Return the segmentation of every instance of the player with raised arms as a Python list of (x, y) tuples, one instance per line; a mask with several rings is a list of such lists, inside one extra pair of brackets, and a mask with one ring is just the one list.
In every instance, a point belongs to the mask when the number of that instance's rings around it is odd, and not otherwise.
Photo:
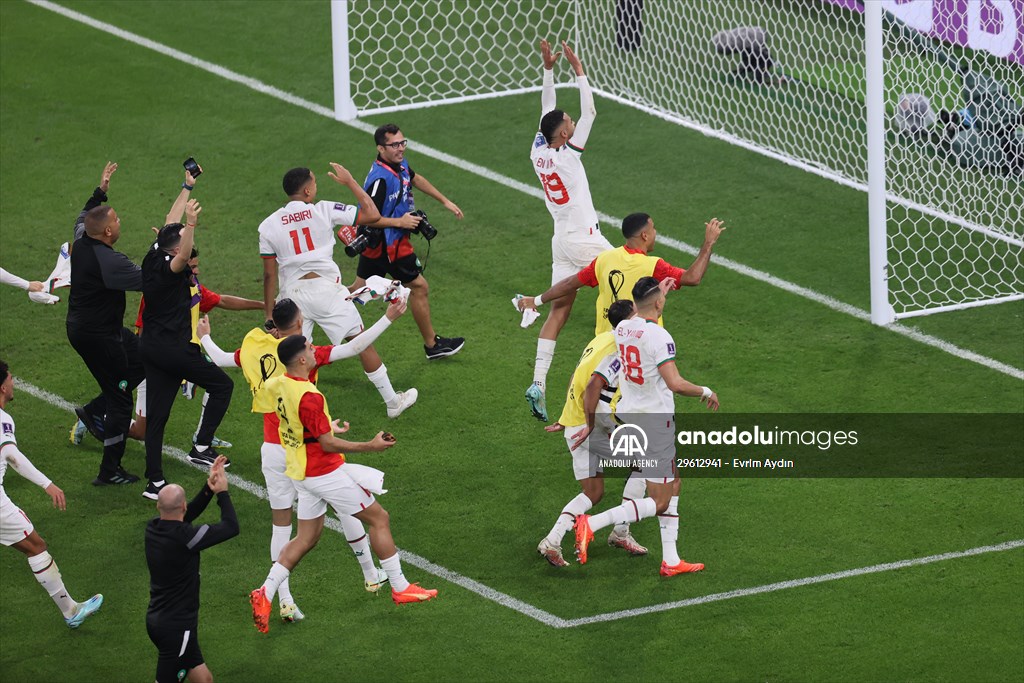
[[(545, 193), (545, 202), (554, 222), (554, 232), (551, 243), (552, 257), (552, 285), (573, 274), (611, 246), (600, 231), (586, 173), (581, 158), (596, 115), (593, 95), (580, 60), (566, 42), (562, 41), (562, 52), (552, 53), (548, 40), (540, 40), (543, 65), (542, 113), (538, 132), (535, 136), (530, 158)], [(544, 422), (548, 419), (545, 399), (546, 377), (552, 363), (557, 337), (569, 316), (576, 294), (572, 292), (554, 302), (539, 334), (533, 381), (525, 393), (533, 415)], [(556, 108), (553, 68), (563, 52), (575, 73), (580, 96), (581, 113), (577, 123), (563, 110)]]

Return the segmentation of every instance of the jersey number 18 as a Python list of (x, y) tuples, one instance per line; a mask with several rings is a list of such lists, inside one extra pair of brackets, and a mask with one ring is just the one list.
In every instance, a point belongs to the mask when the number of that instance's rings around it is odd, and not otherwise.
[(624, 378), (630, 382), (639, 385), (644, 385), (644, 380), (640, 357), (639, 348), (633, 345), (628, 346), (621, 344), (619, 346), (619, 354), (624, 367)]

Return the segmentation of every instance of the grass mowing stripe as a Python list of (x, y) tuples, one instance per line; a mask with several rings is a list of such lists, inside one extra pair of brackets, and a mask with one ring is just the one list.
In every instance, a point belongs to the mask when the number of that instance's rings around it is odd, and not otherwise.
[(568, 620), (566, 627), (575, 627), (595, 623), (611, 621), (691, 606), (700, 605), (735, 598), (762, 594), (869, 574), (889, 571), (989, 553), (1002, 552), (1024, 547), (1024, 538), (1002, 543), (918, 558), (897, 561), (799, 579), (789, 580), (761, 586), (708, 595), (696, 598)]
[[(406, 550), (400, 549), (402, 561), (424, 571), (461, 587), (497, 604), (530, 617), (546, 625), (563, 629), (567, 624), (566, 620), (437, 564), (421, 556)], [(75, 406), (64, 398), (40, 388), (19, 378), (15, 378), (15, 385), (22, 391), (50, 404), (73, 414)], [(266, 488), (229, 472), (228, 478), (231, 485), (243, 490), (263, 500), (269, 500)], [(204, 469), (188, 461), (186, 453), (180, 448), (164, 445), (162, 452), (189, 466), (200, 470)], [(325, 521), (325, 526), (343, 535), (343, 531), (340, 521), (329, 516)]]
[[(334, 118), (334, 110), (291, 94), (270, 85), (133, 33), (46, 0), (25, 0), (31, 4), (172, 58), (322, 116)], [(849, 315), (866, 322), (871, 320), (868, 312), (823, 294), (720, 256), (713, 256), (717, 265), (824, 305), (833, 310)], [(966, 361), (978, 364), (1019, 380), (1024, 380), (1024, 369), (1017, 368), (898, 323), (894, 323), (884, 328), (907, 338), (932, 347)], [(539, 199), (545, 197), (540, 189), (425, 145), (417, 145), (417, 152)], [(696, 254), (698, 249), (664, 236), (658, 236), (661, 243), (688, 254)], [(375, 130), (371, 125), (357, 120), (340, 122), (361, 131), (371, 133)], [(616, 228), (620, 226), (621, 220), (599, 211), (599, 220)]]
[[(571, 619), (565, 619), (446, 568), (409, 551), (401, 550), (403, 560), (408, 564), (461, 587), (499, 605), (520, 613), (553, 628), (573, 628), (590, 624), (617, 620), (742, 597), (761, 594), (876, 573), (1024, 547), (1024, 538), (998, 544), (869, 566), (719, 593), (683, 600)], [(15, 377), (15, 385), (25, 392), (58, 408), (74, 413), (74, 404), (59, 396)], [(263, 500), (268, 500), (266, 489), (237, 475), (229, 474), (229, 483)], [(163, 452), (191, 467), (201, 469), (189, 462), (184, 451), (176, 447), (164, 446)], [(343, 533), (340, 522), (334, 518), (326, 518), (325, 525), (339, 534)]]

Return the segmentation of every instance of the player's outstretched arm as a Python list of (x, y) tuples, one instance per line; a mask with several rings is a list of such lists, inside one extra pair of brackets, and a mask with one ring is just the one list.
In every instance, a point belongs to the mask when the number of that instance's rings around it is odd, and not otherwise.
[(382, 218), (378, 208), (366, 192), (354, 179), (350, 172), (338, 163), (330, 162), (333, 170), (327, 174), (334, 181), (349, 188), (356, 197), (359, 209), (358, 224), (363, 225), (374, 225)]
[(95, 188), (92, 194), (77, 217), (75, 222), (73, 242), (81, 237), (85, 232), (84, 217), (89, 211), (107, 201), (107, 194), (113, 173), (117, 170), (118, 166), (115, 162), (108, 161), (104, 167), (99, 185)]
[(556, 108), (557, 102), (553, 76), (553, 68), (562, 54), (560, 51), (552, 54), (550, 44), (545, 38), (540, 41), (540, 47), (543, 64), (542, 107), (541, 117)]
[(211, 327), (208, 317), (204, 316), (197, 322), (196, 333), (205, 352), (218, 367), (239, 367), (235, 359), (235, 354), (223, 351), (215, 342), (210, 335), (211, 333)]
[(596, 116), (596, 108), (593, 94), (581, 62), (567, 43), (563, 42), (563, 49), (570, 64), (574, 70), (580, 95), (580, 115), (573, 134), (569, 142), (574, 147), (581, 150), (585, 147)]
[(708, 267), (713, 247), (721, 234), (725, 229), (724, 222), (716, 218), (712, 218), (706, 225), (705, 240), (692, 265), (684, 272), (679, 281), (679, 286), (695, 286), (699, 285)]
[(549, 301), (563, 297), (577, 290), (584, 285), (577, 275), (571, 275), (559, 282), (537, 297), (524, 297), (520, 299), (518, 305), (520, 310), (524, 310), (528, 308), (535, 309), (540, 305)]
[(406, 311), (407, 303), (404, 298), (398, 298), (390, 303), (386, 312), (378, 321), (351, 340), (347, 342), (333, 347), (329, 356), (330, 363), (340, 360), (356, 356), (366, 350), (391, 324)]
[(217, 307), (229, 310), (261, 310), (265, 308), (265, 301), (259, 301), (231, 295), (221, 295), (221, 299), (217, 305)]
[(54, 506), (61, 510), (66, 510), (66, 502), (64, 492), (39, 470), (30, 461), (18, 448), (15, 443), (5, 443), (0, 450), (0, 457), (4, 458), (9, 464), (14, 469), (23, 477), (42, 488), (50, 496)]
[[(348, 452), (380, 452), (392, 447), (396, 443), (393, 437), (389, 440), (385, 438), (385, 432), (381, 431), (376, 434), (372, 440), (364, 442), (354, 442), (338, 438), (332, 433), (326, 433), (318, 437), (318, 441), (325, 452), (339, 453)], [(336, 419), (332, 424), (333, 428), (338, 429)]]
[(710, 410), (716, 411), (719, 409), (719, 400), (717, 394), (707, 387), (694, 384), (683, 378), (679, 373), (674, 360), (660, 364), (659, 372), (672, 392), (685, 396), (699, 398), (701, 402), (706, 404)]
[(36, 281), (28, 281), (0, 267), (0, 283), (16, 287), (31, 292), (39, 292), (43, 290), (44, 286), (42, 282)]
[(197, 200), (189, 198), (185, 207), (185, 223), (180, 233), (179, 251), (171, 260), (169, 266), (172, 272), (181, 273), (188, 264), (194, 244), (194, 234), (197, 227), (198, 217), (202, 209)]

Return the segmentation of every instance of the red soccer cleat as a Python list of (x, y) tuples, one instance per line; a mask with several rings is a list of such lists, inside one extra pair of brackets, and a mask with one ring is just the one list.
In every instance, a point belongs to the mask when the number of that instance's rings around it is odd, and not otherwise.
[(669, 566), (663, 561), (660, 569), (660, 576), (669, 577), (681, 574), (698, 572), (704, 570), (705, 565), (701, 563), (691, 563), (681, 560), (679, 564), (673, 566)]
[(262, 633), (267, 633), (269, 629), (269, 620), (271, 609), (271, 602), (267, 599), (264, 587), (260, 587), (250, 593), (250, 600), (252, 607), (252, 611), (254, 624), (258, 631)]
[(589, 521), (589, 515), (581, 514), (576, 516), (576, 521), (574, 526), (576, 539), (575, 544), (575, 551), (580, 564), (586, 564), (588, 557), (588, 549), (589, 543), (593, 540), (594, 535), (590, 528)]
[(436, 596), (438, 592), (436, 589), (425, 589), (416, 584), (410, 584), (403, 592), (392, 591), (392, 598), (395, 604), (400, 604), (420, 602), (424, 602), (430, 600)]

